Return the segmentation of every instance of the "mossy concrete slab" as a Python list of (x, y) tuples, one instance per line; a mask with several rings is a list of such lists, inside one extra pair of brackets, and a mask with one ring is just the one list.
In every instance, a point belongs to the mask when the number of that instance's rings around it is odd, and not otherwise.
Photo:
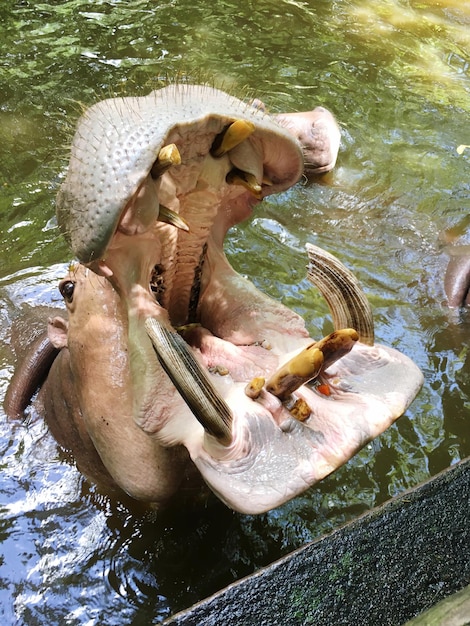
[(470, 585), (460, 591), (446, 598), (430, 609), (421, 614), (417, 617), (407, 622), (405, 626), (466, 626), (470, 624)]
[(294, 552), (251, 576), (234, 583), (211, 597), (166, 620), (164, 626), (303, 626), (311, 624), (317, 626), (369, 625), (374, 626), (399, 626), (470, 583), (470, 459), (466, 459), (418, 487), (391, 500), (326, 536)]

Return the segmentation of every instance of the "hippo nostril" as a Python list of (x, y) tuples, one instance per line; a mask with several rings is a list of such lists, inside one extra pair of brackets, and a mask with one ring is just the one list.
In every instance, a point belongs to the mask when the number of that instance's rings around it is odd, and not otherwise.
[(75, 286), (75, 282), (68, 280), (63, 280), (59, 285), (59, 290), (62, 296), (68, 303), (72, 303)]

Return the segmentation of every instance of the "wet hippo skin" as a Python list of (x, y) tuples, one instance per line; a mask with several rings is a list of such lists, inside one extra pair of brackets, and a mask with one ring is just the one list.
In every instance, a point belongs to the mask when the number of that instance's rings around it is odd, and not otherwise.
[(311, 338), (301, 316), (265, 295), (232, 269), (222, 249), (227, 229), (249, 217), (266, 195), (284, 191), (299, 181), (305, 170), (326, 171), (335, 165), (340, 133), (332, 115), (323, 108), (307, 113), (270, 116), (264, 110), (205, 85), (172, 85), (143, 97), (107, 99), (93, 106), (79, 119), (67, 174), (57, 197), (58, 222), (78, 261), (58, 285), (68, 313), (49, 318), (46, 343), (33, 349), (18, 368), (7, 395), (6, 412), (18, 415), (28, 403), (33, 389), (25, 383), (24, 367), (34, 372), (39, 361), (45, 374), (37, 405), (58, 439), (81, 459), (93, 479), (114, 485), (134, 498), (163, 504), (177, 492), (188, 473), (197, 473), (228, 506), (245, 513), (258, 513), (277, 507), (335, 470), (403, 414), (422, 384), (422, 373), (404, 354), (375, 343), (371, 309), (357, 279), (337, 258), (308, 244), (308, 277), (328, 300), (335, 331), (326, 338)]

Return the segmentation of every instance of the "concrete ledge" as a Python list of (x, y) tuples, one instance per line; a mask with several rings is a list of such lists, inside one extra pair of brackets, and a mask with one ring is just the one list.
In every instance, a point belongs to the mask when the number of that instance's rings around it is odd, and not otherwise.
[(317, 626), (399, 626), (470, 583), (470, 457), (419, 486), (383, 504), (330, 534), (296, 551), (258, 572), (231, 585), (205, 600), (163, 622), (167, 626), (219, 626), (224, 623), (233, 626), (303, 626), (311, 624)]
[(406, 626), (468, 626), (470, 623), (470, 585), (446, 598), (430, 609), (421, 614), (417, 617), (406, 623)]

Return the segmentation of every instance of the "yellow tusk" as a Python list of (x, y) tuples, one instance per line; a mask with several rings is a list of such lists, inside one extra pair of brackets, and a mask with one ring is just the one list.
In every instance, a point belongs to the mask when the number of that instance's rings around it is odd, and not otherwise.
[(173, 165), (181, 165), (181, 156), (177, 147), (175, 144), (169, 144), (160, 149), (157, 159), (149, 172), (154, 180), (160, 177), (164, 173)]
[(168, 208), (160, 204), (159, 209), (158, 221), (159, 221), (175, 226), (175, 227), (184, 231), (189, 232), (190, 230), (189, 226), (185, 219), (175, 212)]
[(291, 394), (302, 385), (319, 376), (321, 372), (348, 353), (359, 338), (359, 334), (353, 329), (348, 328), (337, 330), (319, 341), (308, 346), (281, 367), (267, 382), (266, 388), (269, 392), (278, 397), (283, 401), (288, 399)]
[(303, 350), (280, 368), (268, 381), (266, 385), (267, 391), (283, 400), (287, 399), (292, 393), (302, 385), (318, 375), (322, 368), (324, 361), (324, 357), (322, 351), (313, 346), (309, 346)]
[(353, 346), (359, 339), (359, 334), (355, 329), (349, 328), (343, 328), (335, 331), (311, 346), (322, 351), (324, 359), (324, 365), (322, 369), (326, 369), (335, 362), (350, 352)]
[(215, 158), (220, 158), (243, 141), (255, 131), (255, 126), (253, 123), (246, 120), (239, 119), (235, 121), (228, 126), (221, 132), (215, 138), (211, 148), (211, 155)]
[(262, 193), (262, 186), (258, 182), (254, 175), (235, 168), (228, 173), (226, 177), (226, 183), (234, 185), (240, 185), (248, 190), (257, 198), (261, 199)]

